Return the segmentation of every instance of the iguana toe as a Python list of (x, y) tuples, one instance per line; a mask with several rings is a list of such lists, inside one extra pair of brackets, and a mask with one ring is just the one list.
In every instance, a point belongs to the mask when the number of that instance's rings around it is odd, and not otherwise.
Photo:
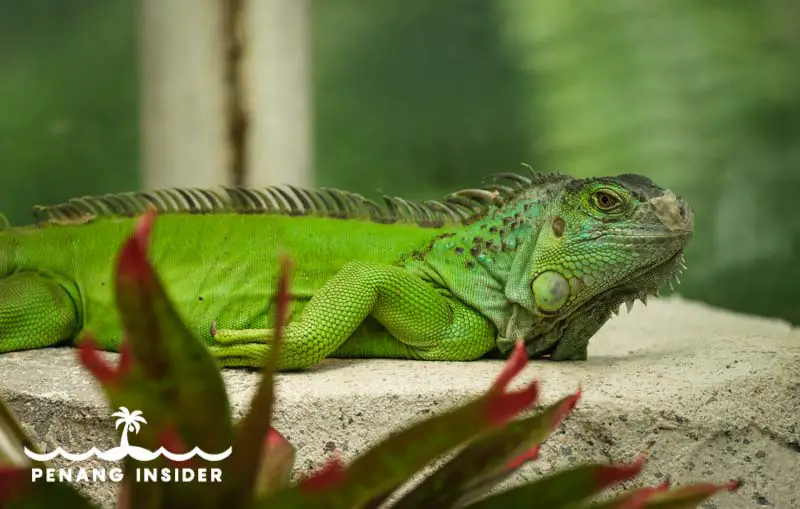
[(209, 346), (210, 351), (222, 367), (245, 367), (262, 366), (266, 361), (269, 351), (269, 346), (264, 343), (257, 343), (251, 342), (249, 343), (230, 344), (223, 346)]
[(242, 329), (238, 330), (230, 329), (217, 329), (215, 321), (211, 327), (210, 333), (215, 343), (226, 345), (230, 345), (246, 343), (265, 343), (271, 341), (274, 336), (274, 329)]

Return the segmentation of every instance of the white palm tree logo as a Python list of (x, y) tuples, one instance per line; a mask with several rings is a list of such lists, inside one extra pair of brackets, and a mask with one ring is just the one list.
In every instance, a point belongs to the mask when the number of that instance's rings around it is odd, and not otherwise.
[(128, 456), (139, 461), (152, 461), (161, 456), (165, 457), (174, 461), (185, 461), (197, 455), (207, 461), (220, 461), (228, 457), (232, 451), (232, 446), (217, 454), (206, 453), (197, 446), (187, 452), (180, 453), (167, 450), (163, 446), (154, 452), (138, 446), (129, 444), (128, 432), (139, 433), (142, 424), (148, 424), (141, 410), (130, 411), (127, 407), (122, 406), (110, 416), (118, 418), (115, 423), (115, 428), (122, 426), (122, 434), (119, 445), (106, 451), (101, 451), (94, 447), (83, 453), (70, 453), (59, 447), (48, 453), (37, 453), (24, 446), (24, 452), (26, 456), (37, 461), (49, 461), (58, 456), (73, 462), (85, 460), (94, 457), (108, 461), (118, 461)]
[(117, 412), (110, 415), (113, 417), (119, 417), (115, 423), (115, 429), (123, 425), (123, 429), (120, 444), (121, 448), (126, 449), (129, 447), (128, 432), (131, 431), (137, 435), (141, 428), (141, 424), (147, 424), (146, 419), (142, 416), (142, 412), (139, 410), (132, 411), (131, 413), (127, 407), (121, 406)]

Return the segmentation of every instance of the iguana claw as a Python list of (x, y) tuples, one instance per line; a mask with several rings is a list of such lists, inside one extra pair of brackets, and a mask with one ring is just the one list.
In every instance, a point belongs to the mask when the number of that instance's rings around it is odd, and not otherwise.
[(213, 321), (210, 328), (210, 332), (215, 344), (209, 345), (209, 349), (213, 356), (218, 359), (221, 366), (226, 367), (249, 366), (260, 365), (265, 362), (270, 348), (269, 343), (273, 336), (273, 329), (244, 329), (240, 330), (226, 329), (217, 329), (217, 322)]

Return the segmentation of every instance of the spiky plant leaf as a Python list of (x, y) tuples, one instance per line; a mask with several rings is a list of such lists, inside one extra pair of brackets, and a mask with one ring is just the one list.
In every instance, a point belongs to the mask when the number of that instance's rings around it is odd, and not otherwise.
[(233, 436), (230, 408), (220, 370), (207, 348), (188, 329), (169, 300), (157, 274), (147, 258), (147, 245), (156, 213), (151, 210), (142, 216), (133, 235), (122, 248), (117, 265), (116, 296), (122, 322), (127, 334), (133, 359), (142, 366), (150, 379), (159, 383), (162, 400), (171, 406), (170, 412), (184, 440), (209, 452), (223, 451), (231, 445)]
[(727, 491), (731, 492), (737, 490), (741, 485), (741, 481), (732, 481), (720, 484), (704, 483), (677, 487), (669, 491), (659, 491), (652, 494), (643, 507), (647, 509), (691, 509), (696, 507), (701, 503), (707, 500), (715, 494), (722, 491)]
[(514, 421), (503, 427), (492, 431), (475, 439), (393, 505), (394, 509), (409, 509), (427, 506), (448, 507), (466, 496), (473, 498), (489, 490), (523, 465), (537, 456), (539, 446), (560, 423), (576, 404), (580, 396), (580, 392), (564, 398), (531, 417)]
[(630, 464), (616, 465), (593, 464), (583, 465), (547, 476), (531, 483), (516, 487), (488, 497), (471, 504), (467, 507), (478, 509), (490, 509), (506, 507), (521, 507), (535, 500), (538, 507), (553, 509), (565, 509), (574, 507), (615, 484), (632, 478), (639, 474), (644, 464), (644, 458), (640, 458)]
[(312, 481), (303, 481), (271, 502), (270, 507), (313, 507), (324, 501), (329, 508), (362, 506), (396, 488), (438, 457), (481, 434), (498, 428), (535, 403), (538, 396), (538, 384), (534, 381), (519, 391), (508, 391), (508, 386), (513, 378), (525, 367), (527, 360), (524, 345), (520, 340), (516, 346), (506, 366), (486, 394), (468, 403), (394, 434), (358, 458), (346, 470), (341, 470), (330, 464), (326, 466), (326, 475), (314, 477)]
[(653, 487), (646, 487), (632, 490), (625, 492), (601, 502), (592, 502), (581, 505), (579, 509), (694, 509), (717, 493), (724, 491), (734, 492), (742, 485), (739, 481), (733, 481), (721, 484), (703, 483), (685, 486), (670, 490), (669, 482)]
[(653, 487), (652, 486), (629, 490), (617, 495), (601, 501), (590, 501), (576, 506), (576, 509), (643, 509), (648, 499), (658, 492), (668, 490), (670, 486), (666, 483)]
[[(289, 277), (290, 263), (288, 258), (282, 258), (276, 298), (276, 308), (275, 331), (270, 351), (257, 389), (252, 398), (249, 411), (237, 426), (233, 452), (224, 466), (233, 472), (236, 482), (228, 494), (232, 502), (244, 503), (244, 496), (248, 499), (256, 488), (258, 471), (265, 463), (269, 465), (271, 460), (265, 454), (269, 455), (270, 451), (261, 447), (265, 437), (271, 438), (270, 428), (274, 397), (274, 379), (273, 374), (276, 370), (290, 301), (289, 286)], [(280, 469), (284, 466), (275, 464), (275, 468)]]
[[(233, 433), (229, 404), (219, 368), (209, 351), (188, 329), (169, 300), (157, 274), (147, 257), (147, 248), (156, 212), (149, 210), (140, 218), (132, 235), (121, 248), (116, 267), (115, 296), (126, 338), (121, 352), (120, 366), (116, 369), (107, 367), (92, 346), (91, 337), (82, 339), (80, 358), (98, 380), (112, 407), (134, 408), (143, 412), (149, 423), (130, 438), (131, 443), (153, 450), (163, 446), (171, 452), (184, 452), (196, 446), (207, 452), (219, 453), (231, 446)], [(223, 492), (213, 483), (196, 483), (192, 484), (174, 483), (141, 483), (129, 491), (131, 505), (135, 507), (156, 507), (170, 500), (190, 502), (196, 507), (213, 507), (224, 500)], [(127, 457), (124, 462), (127, 470), (139, 467), (158, 468), (188, 466), (171, 462), (162, 457), (145, 465)], [(190, 461), (191, 466), (216, 466), (196, 457)]]
[(296, 454), (296, 450), (276, 429), (270, 428), (267, 439), (264, 443), (261, 458), (261, 463), (257, 473), (257, 480), (255, 488), (256, 494), (260, 496), (267, 495), (288, 485)]

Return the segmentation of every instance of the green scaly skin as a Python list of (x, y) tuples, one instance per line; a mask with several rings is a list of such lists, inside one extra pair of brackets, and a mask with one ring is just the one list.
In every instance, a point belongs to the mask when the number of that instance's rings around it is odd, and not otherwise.
[(506, 354), (520, 336), (525, 339), (529, 356), (563, 360), (586, 360), (589, 340), (622, 304), (655, 293), (683, 267), (683, 250), (692, 233), (692, 213), (686, 202), (638, 174), (580, 180), (561, 174), (498, 174), (484, 188), (459, 191), (441, 201), (416, 204), (385, 196), (386, 209), (352, 193), (291, 188), (178, 190), (84, 198), (53, 207), (36, 207), (38, 224), (0, 230), (0, 353), (74, 343), (88, 330), (104, 350), (118, 351), (122, 334), (113, 298), (113, 273), (118, 251), (148, 204), (160, 211), (150, 239), (149, 255), (180, 314), (223, 366), (261, 367), (269, 350), (274, 316), (273, 303), (280, 253), (293, 257), (291, 313), (280, 362), (281, 370), (307, 368), (328, 357), (395, 358), (466, 362), (490, 354)]

